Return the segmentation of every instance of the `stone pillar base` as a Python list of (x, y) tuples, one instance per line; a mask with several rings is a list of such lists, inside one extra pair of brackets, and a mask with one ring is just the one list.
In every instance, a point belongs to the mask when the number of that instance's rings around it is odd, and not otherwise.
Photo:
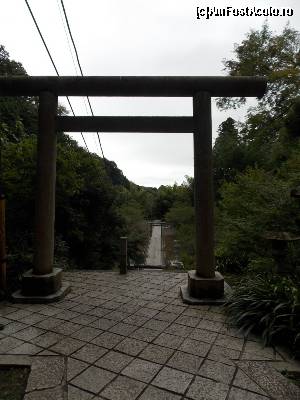
[(70, 288), (67, 284), (62, 285), (62, 270), (58, 268), (54, 268), (52, 273), (47, 274), (43, 275), (37, 275), (33, 273), (33, 270), (30, 270), (23, 274), (22, 282), (22, 286), (21, 290), (17, 291), (12, 295), (12, 299), (14, 302), (25, 303), (47, 303), (57, 301), (63, 297), (69, 292)]
[(184, 302), (190, 304), (223, 304), (225, 301), (225, 293), (230, 289), (228, 285), (224, 283), (224, 278), (219, 272), (215, 272), (215, 278), (205, 278), (201, 277), (196, 274), (196, 270), (191, 270), (193, 271), (188, 271), (188, 285), (181, 287), (181, 295)]

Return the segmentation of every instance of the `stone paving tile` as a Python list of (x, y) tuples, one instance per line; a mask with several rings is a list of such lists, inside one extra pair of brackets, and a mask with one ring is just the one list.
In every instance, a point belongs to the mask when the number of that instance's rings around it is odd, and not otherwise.
[(65, 398), (64, 391), (62, 387), (59, 386), (54, 388), (46, 389), (35, 391), (25, 394), (24, 399), (25, 400), (53, 400), (51, 399), (60, 400), (65, 400)]
[(98, 318), (97, 316), (87, 315), (80, 314), (79, 316), (72, 319), (72, 322), (75, 323), (83, 325), (87, 325), (97, 320)]
[(155, 319), (169, 322), (173, 322), (178, 316), (178, 314), (171, 313), (169, 312), (165, 312), (165, 309), (164, 311), (160, 311), (159, 313), (155, 315)]
[(37, 354), (40, 356), (50, 356), (48, 355), (53, 356), (57, 356), (57, 353), (53, 352), (49, 350), (43, 350)]
[(71, 400), (90, 400), (95, 398), (94, 395), (78, 388), (72, 385), (68, 385), (68, 398)]
[(183, 341), (183, 338), (179, 336), (172, 335), (164, 333), (161, 333), (154, 342), (154, 343), (165, 347), (169, 347), (175, 349), (176, 349), (180, 346)]
[(191, 382), (193, 378), (193, 375), (188, 373), (183, 372), (167, 367), (163, 367), (162, 369), (155, 378), (152, 383), (152, 384), (161, 388), (169, 390), (180, 394), (184, 393)]
[(9, 314), (18, 310), (17, 308), (7, 305), (3, 305), (2, 307), (1, 305), (0, 312), (0, 316), (5, 316)]
[(91, 310), (86, 312), (86, 314), (93, 316), (101, 317), (109, 313), (110, 311), (107, 309), (105, 309), (101, 307), (96, 307), (92, 309)]
[(190, 339), (185, 339), (181, 345), (179, 349), (179, 350), (198, 356), (202, 357), (206, 357), (207, 354), (210, 348), (210, 344), (196, 340)]
[(95, 365), (109, 370), (113, 372), (118, 373), (122, 371), (134, 358), (131, 356), (122, 353), (116, 352), (112, 350), (107, 353), (96, 362)]
[(126, 324), (121, 322), (113, 326), (109, 329), (110, 332), (118, 334), (125, 336), (127, 336), (129, 335), (136, 330), (137, 330), (137, 326)]
[(3, 354), (19, 346), (24, 343), (23, 341), (12, 337), (6, 337), (0, 340), (0, 354)]
[(54, 344), (63, 339), (63, 336), (59, 334), (52, 332), (47, 331), (47, 332), (41, 335), (30, 340), (32, 343), (44, 348), (47, 348)]
[(126, 337), (120, 335), (109, 332), (105, 332), (103, 333), (92, 340), (92, 343), (96, 344), (96, 345), (104, 347), (108, 349), (112, 349), (114, 347)]
[(233, 385), (238, 387), (244, 389), (263, 395), (267, 396), (267, 394), (252, 380), (241, 370), (239, 368), (233, 382)]
[(170, 325), (165, 329), (164, 333), (172, 334), (173, 335), (180, 336), (184, 338), (188, 337), (193, 331), (194, 328), (187, 326), (174, 323)]
[(167, 307), (168, 304), (162, 302), (156, 301), (149, 301), (151, 302), (147, 303), (147, 307), (150, 308), (157, 310), (161, 310)]
[(59, 353), (63, 355), (70, 355), (81, 347), (83, 347), (86, 343), (82, 341), (68, 337), (63, 339), (52, 346), (51, 345), (50, 350)]
[(159, 312), (159, 311), (154, 309), (143, 307), (144, 308), (140, 308), (137, 312), (136, 310), (136, 315), (139, 315), (151, 318), (158, 314)]
[(71, 335), (71, 337), (82, 340), (88, 342), (100, 335), (100, 334), (104, 332), (102, 330), (87, 326), (81, 328)]
[(33, 325), (37, 323), (46, 319), (48, 317), (46, 316), (38, 313), (34, 313), (30, 315), (21, 319), (20, 318), (20, 323), (21, 322), (25, 323), (29, 325)]
[(63, 357), (56, 356), (40, 357), (35, 357), (31, 366), (31, 372), (28, 379), (26, 390), (28, 392), (35, 390), (47, 389), (53, 387), (60, 385), (62, 383), (65, 372), (65, 362)]
[(51, 317), (56, 315), (57, 314), (61, 312), (62, 311), (58, 308), (53, 306), (46, 306), (39, 310), (39, 314), (41, 314), (45, 316)]
[(234, 366), (230, 366), (214, 361), (209, 360), (205, 360), (200, 369), (198, 373), (200, 375), (229, 385), (231, 382), (233, 378), (236, 369)]
[(230, 360), (238, 360), (240, 356), (240, 352), (235, 350), (220, 346), (214, 345), (211, 348), (207, 357), (212, 360), (221, 362), (229, 365), (233, 365), (233, 362)]
[(96, 345), (90, 344), (86, 344), (86, 345), (82, 347), (74, 353), (73, 352), (72, 357), (76, 358), (82, 361), (84, 361), (88, 363), (93, 363), (105, 354), (108, 350), (102, 347)]
[(78, 360), (72, 357), (68, 357), (67, 360), (67, 380), (69, 381), (72, 379), (84, 370), (88, 368), (90, 365), (85, 362)]
[(196, 400), (225, 400), (229, 389), (229, 386), (222, 383), (216, 382), (212, 380), (196, 376), (194, 381), (189, 388), (188, 393), (187, 391), (186, 397)]
[(148, 342), (152, 342), (159, 334), (159, 332), (152, 329), (142, 327), (140, 328), (139, 328), (129, 335), (130, 337), (144, 341)]
[(74, 311), (79, 313), (83, 313), (84, 314), (90, 311), (95, 309), (95, 307), (88, 305), (84, 304), (80, 304), (72, 308), (73, 313)]
[(185, 315), (181, 315), (176, 319), (176, 323), (192, 327), (196, 327), (199, 323), (200, 322), (200, 318), (197, 318)]
[(17, 354), (22, 355), (20, 354), (27, 355), (34, 355), (38, 353), (44, 349), (42, 348), (30, 343), (23, 343), (23, 344), (8, 351), (7, 350), (7, 354)]
[(137, 326), (141, 326), (145, 324), (149, 319), (149, 317), (142, 316), (140, 315), (135, 314), (131, 315), (122, 321), (124, 323), (125, 323)]
[(130, 338), (126, 338), (115, 347), (115, 349), (121, 352), (134, 356), (136, 356), (147, 346), (147, 342), (144, 342), (136, 339)]
[(125, 375), (134, 379), (148, 383), (151, 381), (162, 367), (160, 364), (155, 363), (148, 361), (136, 358), (122, 371), (122, 375)]
[(235, 350), (240, 351), (243, 349), (244, 341), (243, 339), (235, 338), (221, 334), (219, 334), (215, 342), (215, 344)]
[(146, 386), (145, 384), (132, 379), (125, 376), (118, 376), (115, 380), (108, 385), (101, 393), (102, 396), (110, 400), (135, 400)]
[(61, 320), (54, 317), (50, 317), (36, 324), (35, 326), (44, 329), (51, 330), (55, 327), (61, 324), (62, 322)]
[(203, 309), (203, 306), (198, 306), (197, 308), (189, 307), (183, 312), (183, 315), (199, 318), (200, 319), (204, 317), (207, 310)]
[(18, 321), (27, 317), (28, 316), (29, 316), (33, 313), (30, 311), (21, 309), (14, 312), (10, 313), (6, 315), (7, 318), (13, 320)]
[(29, 326), (25, 324), (20, 322), (12, 322), (10, 323), (5, 325), (4, 330), (1, 332), (6, 335), (11, 335), (16, 332), (25, 328)]
[(85, 370), (72, 380), (71, 383), (76, 386), (83, 390), (86, 390), (93, 393), (97, 394), (110, 382), (115, 378), (116, 374), (97, 367), (91, 366)]
[[(226, 325), (224, 325), (220, 330), (219, 332), (225, 335), (234, 337), (238, 338), (243, 339), (245, 338), (243, 334), (244, 333), (238, 332), (240, 331), (236, 328)], [(249, 335), (248, 338), (249, 339), (250, 339)]]
[(101, 318), (89, 324), (92, 327), (97, 328), (103, 330), (107, 330), (111, 328), (113, 326), (117, 324), (117, 321), (111, 320), (105, 318)]
[(172, 357), (171, 357), (167, 363), (168, 366), (187, 372), (194, 374), (196, 374), (198, 371), (202, 362), (203, 362), (203, 358), (190, 354), (178, 351), (176, 351)]
[(66, 321), (62, 323), (62, 320), (61, 323), (58, 325), (54, 326), (51, 330), (57, 333), (59, 333), (68, 336), (82, 328), (82, 326), (78, 324), (76, 324), (72, 322)]
[(5, 325), (12, 323), (10, 322), (12, 321), (4, 317), (2, 317), (0, 315), (0, 324)]
[(39, 328), (33, 327), (29, 327), (22, 330), (20, 330), (13, 334), (12, 336), (25, 341), (29, 341), (34, 338), (41, 335), (42, 334), (46, 331)]
[(202, 329), (195, 329), (189, 334), (189, 338), (196, 340), (197, 340), (208, 343), (213, 343), (215, 340), (217, 336), (217, 333), (210, 331)]
[(130, 314), (124, 312), (118, 311), (114, 311), (104, 316), (108, 319), (114, 320), (119, 322), (124, 320), (130, 316)]
[(183, 305), (171, 305), (173, 304), (169, 305), (165, 308), (164, 309), (165, 312), (170, 312), (178, 315), (184, 312), (187, 308), (187, 306)]
[(248, 391), (232, 387), (229, 394), (228, 400), (266, 400), (270, 399), (270, 397), (266, 397), (255, 393), (252, 393)]
[(56, 313), (55, 318), (57, 318), (68, 321), (72, 320), (72, 319), (81, 315), (80, 313), (71, 311), (69, 310), (62, 310), (64, 311), (60, 311), (57, 315)]
[(163, 332), (170, 324), (170, 322), (153, 319), (149, 319), (143, 326), (143, 327), (159, 331), (159, 332)]
[(237, 364), (240, 369), (249, 377), (263, 389), (269, 396), (277, 400), (296, 399), (300, 399), (300, 388), (295, 385), (291, 383), (278, 372), (267, 363), (263, 362), (239, 361)]
[(154, 344), (149, 344), (139, 355), (139, 357), (147, 360), (162, 364), (165, 364), (174, 352), (174, 350), (170, 348), (164, 347)]
[(215, 332), (219, 332), (223, 327), (224, 326), (223, 323), (216, 321), (211, 321), (204, 319), (203, 318), (197, 326), (197, 328), (209, 330)]
[(180, 400), (182, 396), (175, 394), (171, 393), (168, 391), (163, 390), (153, 386), (148, 386), (139, 399), (140, 400)]

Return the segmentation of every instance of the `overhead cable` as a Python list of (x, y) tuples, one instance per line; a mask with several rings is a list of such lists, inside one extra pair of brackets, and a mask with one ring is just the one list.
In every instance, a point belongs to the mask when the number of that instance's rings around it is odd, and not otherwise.
[[(28, 0), (25, 0), (25, 2), (33, 20), (37, 30), (45, 48), (53, 66), (58, 77), (60, 75), (52, 57), (49, 49), (45, 41), (38, 24), (30, 6), (28, 2)], [(74, 117), (75, 115), (75, 114), (72, 106), (68, 96), (66, 97), (72, 113), (73, 115)], [(89, 151), (88, 147), (82, 132), (81, 131), (81, 136), (84, 142), (87, 151)]]

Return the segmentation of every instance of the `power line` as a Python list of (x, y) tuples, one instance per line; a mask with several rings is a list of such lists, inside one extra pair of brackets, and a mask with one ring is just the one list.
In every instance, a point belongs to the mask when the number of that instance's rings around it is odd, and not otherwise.
[[(73, 37), (70, 26), (63, 0), (61, 0), (61, 4), (65, 18), (67, 26), (69, 33), (74, 49), (77, 61), (81, 75), (82, 76), (84, 76), (83, 72), (79, 58), (78, 52)], [(103, 158), (103, 159), (105, 163), (105, 159), (102, 146), (101, 143), (99, 132), (97, 132), (97, 135), (99, 144)], [(87, 95), (87, 99), (88, 103), (92, 116), (94, 116), (93, 110), (91, 104), (89, 97)]]
[[(33, 20), (37, 30), (45, 48), (53, 66), (58, 77), (60, 75), (52, 57), (48, 47), (45, 41), (38, 24), (35, 18), (30, 6), (28, 2), (28, 0), (25, 0), (25, 2)], [(66, 97), (72, 113), (74, 117), (75, 115), (75, 114), (72, 106), (68, 96), (66, 96)], [(88, 147), (82, 132), (81, 131), (81, 136), (84, 142), (87, 151), (89, 151)]]

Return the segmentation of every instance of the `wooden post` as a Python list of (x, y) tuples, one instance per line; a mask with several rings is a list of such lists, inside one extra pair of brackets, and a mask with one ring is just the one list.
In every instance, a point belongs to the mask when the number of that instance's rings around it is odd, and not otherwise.
[(34, 275), (42, 275), (52, 273), (53, 269), (54, 249), (54, 233), (55, 211), (55, 194), (56, 172), (56, 126), (57, 104), (57, 96), (49, 92), (43, 92), (40, 94), (39, 113), (39, 130), (37, 152), (37, 184), (36, 207), (36, 219), (35, 223), (36, 243), (34, 263)]
[(120, 274), (126, 274), (127, 272), (127, 237), (121, 237), (121, 255), (120, 270)]
[(214, 206), (213, 191), (212, 166), (212, 132), (211, 109), (211, 98), (209, 93), (205, 92), (200, 92), (195, 95), (193, 99), (194, 127), (194, 192), (195, 214), (196, 242), (196, 274), (201, 277), (208, 278), (215, 278), (214, 246), (214, 225), (213, 210)]
[(5, 198), (4, 194), (0, 193), (0, 288), (5, 294), (7, 288), (6, 283), (6, 245), (5, 224)]

